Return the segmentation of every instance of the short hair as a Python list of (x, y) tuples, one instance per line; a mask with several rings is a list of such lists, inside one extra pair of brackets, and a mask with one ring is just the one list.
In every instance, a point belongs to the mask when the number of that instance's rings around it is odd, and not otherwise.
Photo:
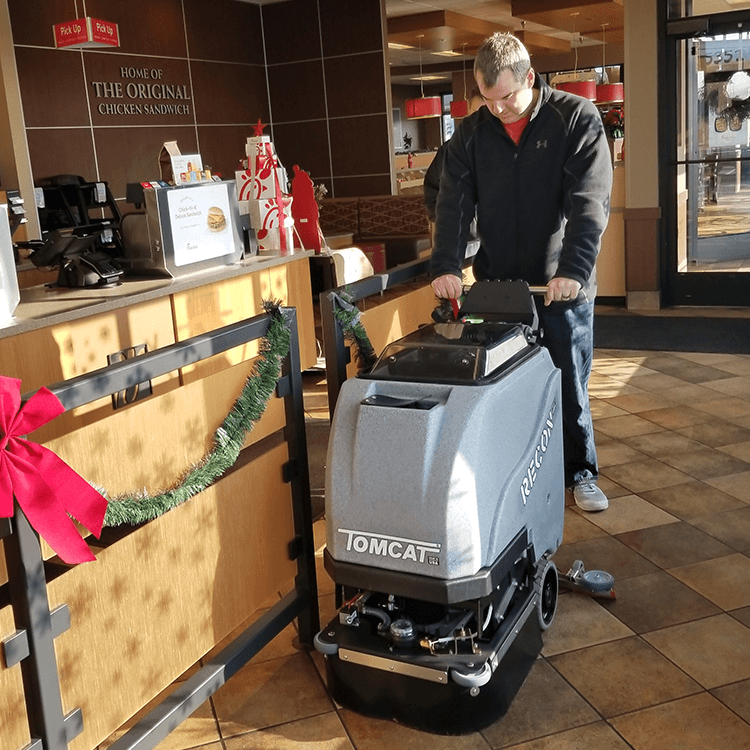
[(482, 73), (484, 85), (488, 88), (493, 88), (503, 70), (510, 69), (516, 81), (521, 82), (528, 73), (531, 67), (530, 57), (528, 51), (518, 38), (508, 32), (497, 32), (483, 41), (476, 54), (474, 66), (474, 74)]

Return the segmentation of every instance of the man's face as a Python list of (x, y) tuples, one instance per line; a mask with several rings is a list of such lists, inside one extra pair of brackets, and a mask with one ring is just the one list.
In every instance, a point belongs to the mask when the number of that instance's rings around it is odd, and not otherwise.
[(505, 69), (501, 73), (494, 87), (490, 88), (486, 87), (482, 73), (478, 72), (476, 76), (477, 84), (487, 107), (493, 115), (505, 123), (514, 123), (526, 116), (532, 108), (533, 102), (533, 91), (534, 73), (531, 68), (522, 82), (518, 82), (510, 69)]

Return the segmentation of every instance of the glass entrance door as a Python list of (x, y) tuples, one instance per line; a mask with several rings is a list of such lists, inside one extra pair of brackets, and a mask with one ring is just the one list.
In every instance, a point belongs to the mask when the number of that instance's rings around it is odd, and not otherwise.
[(665, 289), (668, 304), (750, 305), (750, 16), (748, 12), (746, 24), (736, 19), (706, 22), (700, 34), (669, 40), (676, 105), (669, 116), (673, 121), (670, 164), (671, 178), (670, 246)]

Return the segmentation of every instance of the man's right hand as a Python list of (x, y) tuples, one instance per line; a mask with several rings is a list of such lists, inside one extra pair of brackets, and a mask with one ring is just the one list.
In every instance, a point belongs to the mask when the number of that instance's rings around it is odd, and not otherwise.
[(430, 283), (436, 296), (440, 298), (458, 299), (463, 292), (463, 283), (461, 278), (452, 274), (447, 274), (436, 278)]

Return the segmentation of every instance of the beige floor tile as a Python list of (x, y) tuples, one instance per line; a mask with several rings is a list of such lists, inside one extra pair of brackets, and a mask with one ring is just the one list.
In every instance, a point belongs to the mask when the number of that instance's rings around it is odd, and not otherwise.
[(679, 358), (705, 365), (709, 365), (722, 370), (721, 364), (736, 361), (737, 355), (719, 352), (712, 353), (696, 352), (676, 352), (675, 355)]
[(662, 428), (652, 422), (635, 415), (630, 414), (626, 416), (612, 417), (598, 420), (596, 426), (597, 430), (610, 437), (621, 439), (627, 437), (661, 431)]
[(607, 604), (607, 610), (635, 632), (640, 634), (694, 620), (720, 614), (721, 610), (715, 605), (665, 571), (661, 571), (647, 575), (616, 581), (614, 588), (617, 598)]
[(740, 682), (715, 689), (710, 692), (725, 705), (741, 717), (745, 722), (750, 722), (750, 680), (745, 680)]
[(648, 392), (664, 392), (664, 395), (668, 397), (668, 391), (673, 388), (683, 386), (685, 382), (678, 378), (670, 375), (653, 371), (649, 372), (642, 369), (635, 373), (628, 382), (632, 385)]
[[(289, 625), (253, 658), (254, 662), (264, 661), (294, 654), (299, 652), (299, 643), (295, 621)], [(267, 610), (263, 609), (256, 612), (244, 623), (237, 628), (207, 653), (201, 660), (202, 664), (206, 664), (217, 654), (228, 645), (263, 615)]]
[(750, 464), (750, 440), (748, 441), (730, 445), (725, 445), (719, 448), (723, 452), (727, 453), (727, 454), (744, 461)]
[(639, 416), (655, 423), (669, 430), (673, 430), (709, 420), (711, 416), (703, 412), (684, 405), (671, 407), (642, 412)]
[(605, 536), (607, 534), (603, 530), (589, 520), (588, 516), (593, 514), (581, 514), (574, 507), (566, 508), (565, 514), (563, 540), (563, 544), (568, 544), (592, 538)]
[(630, 636), (634, 633), (591, 597), (567, 592), (559, 597), (557, 613), (551, 627), (543, 635), (544, 644), (542, 655), (547, 657)]
[(356, 750), (382, 750), (386, 748), (399, 748), (399, 750), (486, 750), (487, 746), (480, 734), (474, 733), (458, 736), (444, 736), (421, 731), (387, 720), (368, 717), (343, 708), (339, 714), (342, 722)]
[(629, 747), (609, 725), (603, 721), (559, 733), (528, 742), (513, 746), (513, 750), (628, 750)]
[(698, 450), (705, 447), (700, 443), (670, 430), (664, 430), (659, 432), (624, 438), (623, 443), (647, 456), (657, 458), (661, 456)]
[(737, 554), (671, 569), (669, 573), (724, 610), (736, 609), (750, 605), (750, 558), (741, 554)]
[(687, 521), (703, 515), (719, 513), (738, 508), (747, 507), (743, 501), (728, 494), (702, 481), (694, 481), (640, 493), (641, 497), (674, 516)]
[(690, 407), (697, 408), (697, 405), (704, 402), (716, 400), (716, 391), (701, 385), (691, 384), (680, 385), (669, 389), (669, 395), (670, 399), (676, 402), (685, 404)]
[(595, 422), (600, 419), (606, 418), (610, 418), (618, 416), (626, 416), (628, 412), (611, 404), (609, 401), (591, 397), (591, 401), (590, 406), (592, 417)]
[(715, 417), (708, 421), (678, 429), (679, 434), (713, 448), (744, 442), (750, 439), (750, 430), (725, 421), (719, 418)]
[(595, 357), (593, 367), (593, 371), (628, 382), (629, 378), (640, 375), (659, 375), (656, 371), (643, 367), (639, 363), (625, 359), (617, 358), (607, 358), (599, 359)]
[(606, 534), (600, 537), (587, 539), (570, 544), (564, 544), (558, 549), (553, 558), (560, 572), (566, 573), (577, 560), (582, 560), (587, 570), (604, 570), (613, 575), (616, 581), (649, 574), (658, 571), (657, 566), (642, 555), (610, 535)]
[(628, 489), (631, 493), (640, 494), (641, 492), (683, 483), (689, 481), (691, 477), (684, 473), (658, 460), (651, 459), (644, 461), (640, 461), (606, 468), (601, 473), (618, 484)]
[(643, 528), (678, 522), (677, 518), (635, 495), (627, 495), (622, 497), (610, 499), (609, 506), (606, 510), (595, 513), (586, 513), (586, 518), (592, 523), (612, 535)]
[(213, 702), (221, 733), (224, 738), (254, 730), (298, 720), (330, 711), (333, 706), (327, 695), (319, 675), (308, 655), (301, 653), (289, 657), (260, 663), (252, 662), (243, 668), (214, 695)]
[(732, 475), (709, 478), (706, 483), (746, 503), (750, 503), (750, 471)]
[(619, 441), (611, 440), (604, 442), (597, 440), (597, 462), (600, 469), (608, 466), (624, 464), (639, 460), (645, 459), (647, 456), (634, 448), (630, 447)]
[(705, 688), (710, 689), (750, 678), (750, 629), (728, 615), (721, 614), (716, 616), (679, 625), (645, 634), (642, 637)]
[(712, 381), (707, 387), (724, 394), (741, 398), (745, 398), (750, 397), (750, 378), (742, 377), (729, 377), (724, 379)]
[(678, 522), (619, 534), (616, 539), (662, 569), (668, 570), (675, 567), (680, 567), (702, 561), (726, 556), (732, 554), (734, 550), (686, 522)]
[(750, 507), (745, 507), (698, 518), (691, 521), (697, 527), (736, 550), (746, 553), (750, 552)]
[(335, 712), (330, 712), (321, 715), (228, 739), (226, 743), (226, 750), (302, 750), (355, 750), (342, 724)]
[(498, 750), (545, 736), (595, 722), (599, 717), (580, 695), (544, 660), (540, 659), (535, 664), (505, 716), (501, 720), (480, 732), (491, 747)]
[(736, 474), (750, 469), (750, 464), (721, 452), (716, 449), (707, 447), (700, 450), (685, 453), (665, 455), (660, 457), (663, 462), (694, 478), (704, 480), (708, 478)]
[(750, 376), (750, 359), (737, 357), (736, 356), (728, 360), (713, 365), (718, 369), (740, 376)]
[(605, 494), (609, 498), (618, 497), (631, 493), (624, 487), (611, 480), (603, 475), (600, 475), (597, 481), (599, 487)]
[(733, 417), (727, 417), (726, 421), (746, 429), (750, 429), (750, 414), (741, 416)]
[(722, 419), (727, 419), (737, 417), (744, 417), (750, 414), (750, 401), (744, 399), (732, 397), (733, 398), (722, 398), (701, 403), (695, 404), (695, 410), (707, 413), (714, 417)]
[(729, 613), (732, 617), (740, 622), (746, 626), (750, 628), (750, 607), (742, 608), (741, 609), (733, 610)]
[(614, 727), (635, 750), (726, 750), (750, 747), (750, 726), (738, 717), (717, 700), (708, 694), (700, 694), (613, 719), (611, 723)]
[[(157, 745), (156, 750), (185, 750), (210, 743), (220, 743), (220, 733), (210, 702), (206, 701)], [(105, 750), (124, 735), (128, 730), (151, 711), (170, 694), (176, 689), (177, 685), (173, 684), (139, 712), (119, 730), (98, 746), (100, 750)], [(214, 744), (210, 746), (210, 750), (214, 750)], [(221, 750), (220, 744), (215, 746)]]
[(633, 387), (613, 378), (601, 375), (592, 374), (589, 384), (589, 392), (592, 397), (603, 399), (608, 399), (623, 395), (644, 393), (640, 389)]
[(679, 698), (702, 691), (700, 686), (661, 654), (638, 637), (632, 637), (548, 658), (550, 663), (605, 719)]
[[(624, 395), (608, 399), (609, 403), (632, 414), (637, 414), (648, 411), (674, 406), (674, 402), (663, 395), (647, 392), (638, 394)], [(641, 387), (639, 383), (643, 379), (639, 378), (636, 384), (631, 380), (631, 384)]]

